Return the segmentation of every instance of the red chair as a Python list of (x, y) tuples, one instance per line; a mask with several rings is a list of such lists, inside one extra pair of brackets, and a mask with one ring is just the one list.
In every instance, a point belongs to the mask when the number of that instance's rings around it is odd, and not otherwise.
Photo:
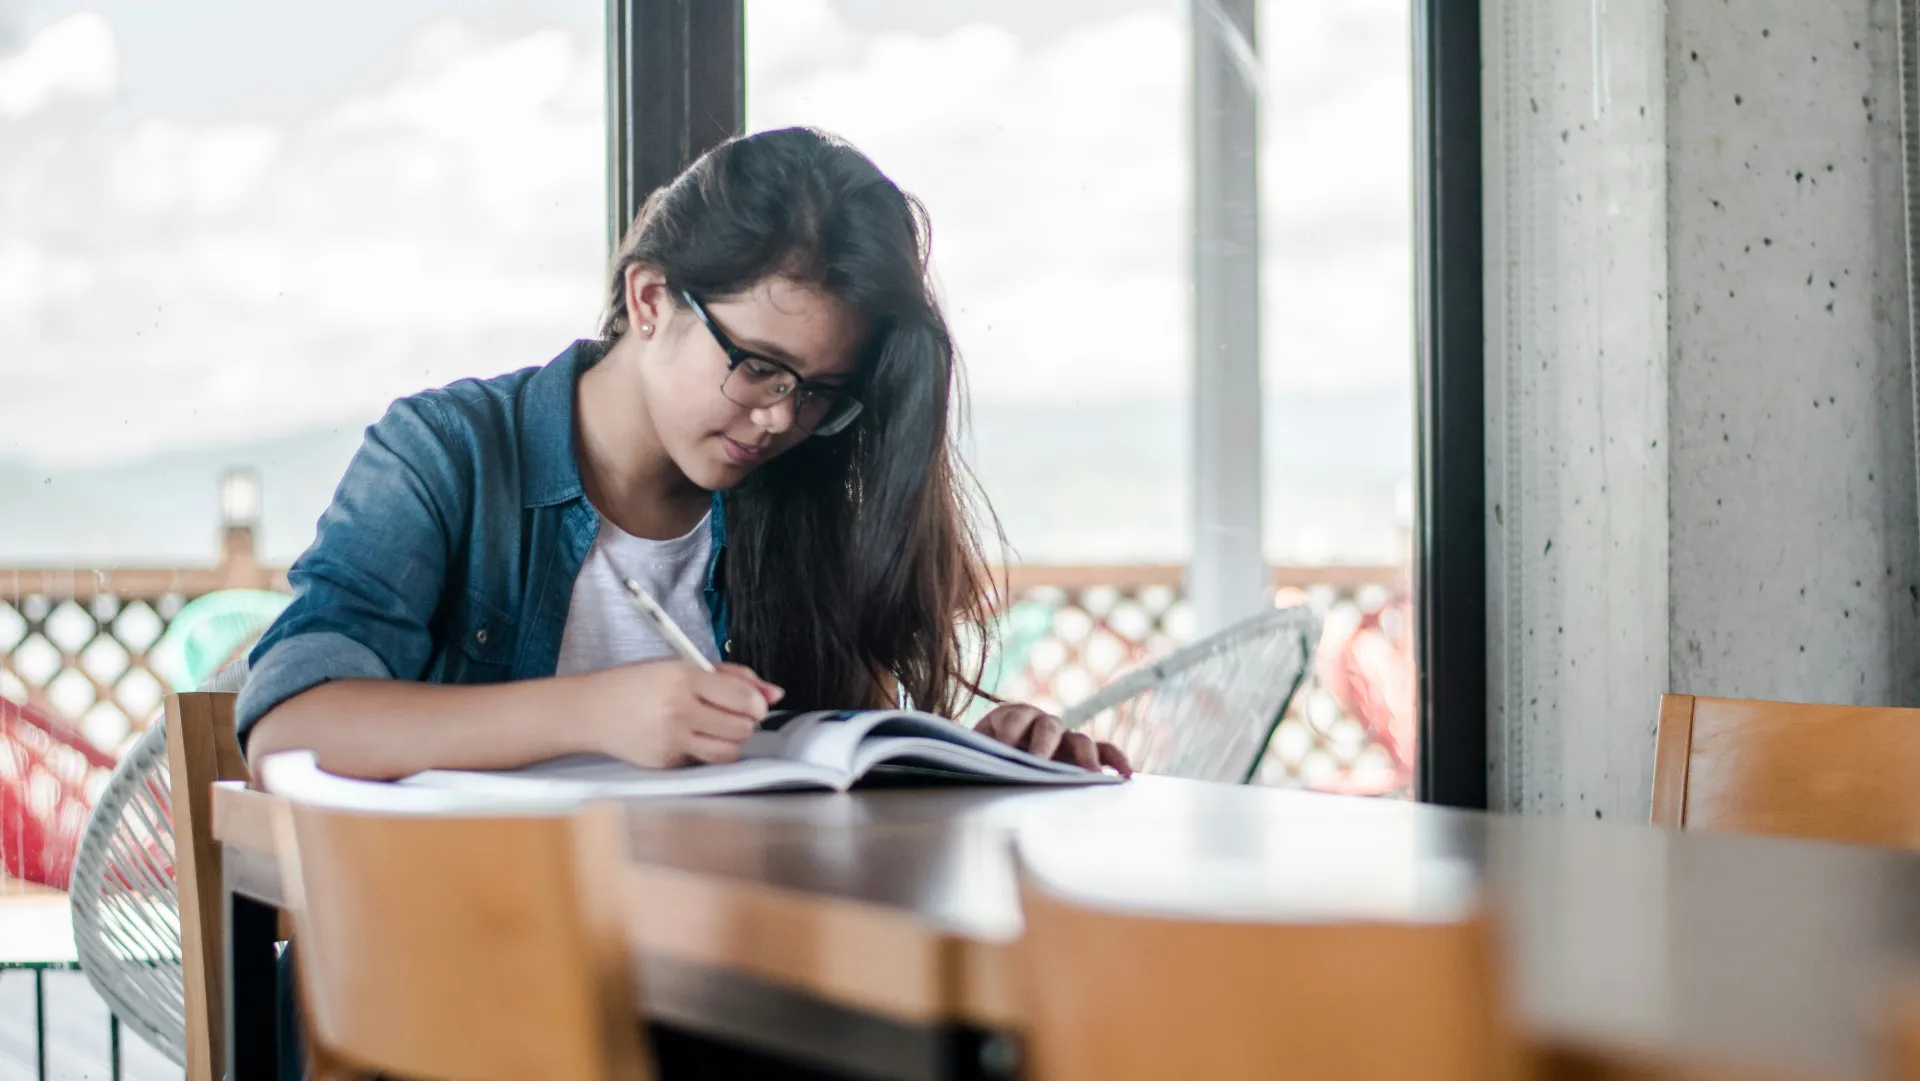
[(30, 706), (0, 698), (0, 870), (12, 877), (62, 890), (68, 886), (77, 849), (96, 795), (116, 765), (114, 758), (97, 748), (82, 733)]
[(1407, 788), (1412, 784), (1417, 719), (1414, 707), (1414, 661), (1411, 636), (1411, 596), (1400, 592), (1377, 610), (1365, 613), (1350, 631), (1330, 635), (1322, 642), (1315, 669), (1322, 684), (1347, 714), (1364, 724), (1373, 742), (1387, 754), (1392, 768), (1391, 781), (1364, 785), (1347, 778), (1317, 786), (1320, 790), (1373, 795)]

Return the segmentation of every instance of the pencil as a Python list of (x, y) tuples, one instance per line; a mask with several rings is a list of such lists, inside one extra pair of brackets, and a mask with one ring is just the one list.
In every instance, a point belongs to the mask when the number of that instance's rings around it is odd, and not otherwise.
[(715, 666), (695, 645), (658, 602), (632, 578), (623, 578), (622, 583), (630, 600), (643, 617), (653, 626), (680, 657), (708, 672), (716, 671)]

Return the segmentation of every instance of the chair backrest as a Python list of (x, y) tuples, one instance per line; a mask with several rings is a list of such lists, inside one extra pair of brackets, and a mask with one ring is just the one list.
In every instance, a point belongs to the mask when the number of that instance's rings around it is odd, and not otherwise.
[(220, 848), (213, 839), (211, 810), (213, 784), (218, 781), (249, 780), (249, 773), (235, 734), (234, 708), (237, 695), (223, 692), (189, 692), (165, 697), (165, 739), (170, 781), (170, 804), (173, 821), (175, 876), (179, 910), (186, 1044), (186, 1081), (218, 1081), (225, 1076), (224, 954), (225, 936)]
[[(153, 724), (124, 754), (98, 795), (78, 847), (69, 892), (75, 950), (87, 979), (115, 1016), (178, 1065), (187, 1064), (186, 1015), (170, 777), (165, 723)], [(211, 1076), (199, 1059), (195, 1079)]]
[(1291, 700), (1309, 670), (1320, 633), (1320, 618), (1305, 605), (1266, 612), (1175, 652), (1159, 662), (1127, 674), (1061, 715), (1064, 723), (1120, 747), (1140, 772), (1198, 780), (1246, 783), (1254, 777), (1262, 757)]
[(1432, 1081), (1495, 1081), (1520, 1075), (1523, 1059), (1500, 989), (1491, 924), (1483, 915), (1444, 923), (1264, 923), (1191, 920), (1089, 907), (1063, 899), (1023, 875), (1024, 935), (1016, 949), (1027, 1028), (1028, 1076), (1039, 1081), (1110, 1081), (1188, 1077), (1222, 1080), (1295, 1077), (1329, 1081), (1381, 1081), (1411, 1077)]
[(643, 1051), (617, 878), (622, 860), (622, 820), (616, 807), (505, 817), (448, 817), (382, 813), (284, 799), (276, 809), (286, 897), (294, 912), (298, 971), (311, 1040), (323, 1060), (360, 1071), (448, 1081), (518, 1081), (531, 1077), (562, 1081), (641, 1081), (651, 1075)]
[(1768, 834), (1920, 849), (1920, 709), (1813, 705), (1669, 695), (1661, 699), (1651, 820), (1656, 826)]

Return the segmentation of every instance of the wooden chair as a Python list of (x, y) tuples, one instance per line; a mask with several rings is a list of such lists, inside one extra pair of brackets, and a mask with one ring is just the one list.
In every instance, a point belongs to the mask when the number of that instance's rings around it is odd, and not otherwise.
[[(642, 1047), (618, 884), (623, 822), (616, 808), (485, 817), (382, 813), (287, 798), (275, 808), (286, 899), (294, 914), (296, 961), (314, 1063), (337, 1076), (381, 1074), (453, 1081), (644, 1081), (652, 1074)], [(272, 786), (274, 761), (263, 767)]]
[(1505, 1012), (1490, 923), (1481, 915), (1449, 923), (1271, 923), (1199, 921), (1089, 907), (1056, 897), (1023, 869), (1021, 895), (1026, 928), (1016, 953), (1027, 1026), (1028, 1074), (1037, 1081), (1118, 1081), (1186, 1077), (1224, 1081), (1294, 1077), (1330, 1081), (1382, 1081), (1414, 1077), (1429, 1081), (1496, 1081), (1524, 1076), (1527, 1066)]
[(248, 780), (250, 774), (236, 738), (234, 712), (236, 693), (198, 692), (166, 696), (165, 724), (175, 845), (175, 880), (179, 903), (186, 1021), (187, 1081), (218, 1081), (225, 1076), (224, 954), (226, 941), (221, 854), (212, 834), (211, 801), (215, 781)]
[(1920, 849), (1920, 709), (1791, 704), (1667, 694), (1661, 701), (1651, 818), (1654, 825), (1680, 829), (1756, 833)]

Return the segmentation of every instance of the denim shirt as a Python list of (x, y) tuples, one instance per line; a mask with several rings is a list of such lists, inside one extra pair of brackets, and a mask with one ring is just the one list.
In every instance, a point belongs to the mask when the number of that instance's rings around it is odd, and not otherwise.
[[(248, 682), (237, 703), (237, 726), (243, 743), (253, 724), (277, 704), (328, 680), (382, 678), (471, 685), (554, 675), (575, 580), (598, 532), (599, 517), (585, 495), (575, 456), (575, 389), (579, 376), (605, 352), (602, 344), (582, 341), (545, 365), (485, 380), (466, 380), (396, 401), (368, 431), (317, 526), (315, 541), (288, 570), (294, 598), (250, 653)], [(714, 493), (705, 597), (716, 644), (727, 652), (727, 608), (719, 566), (726, 541), (724, 496)]]

